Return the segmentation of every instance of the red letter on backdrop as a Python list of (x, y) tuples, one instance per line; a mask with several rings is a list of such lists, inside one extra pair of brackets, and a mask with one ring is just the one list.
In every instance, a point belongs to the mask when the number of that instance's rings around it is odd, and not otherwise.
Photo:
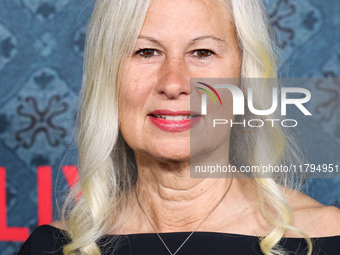
[[(70, 188), (71, 188), (75, 185), (79, 178), (78, 174), (78, 170), (76, 166), (70, 165), (68, 166), (63, 166), (62, 169), (63, 172), (66, 180)], [(79, 199), (80, 193), (78, 193), (76, 197), (76, 199)]]
[(62, 166), (62, 170), (64, 174), (66, 181), (71, 189), (78, 180), (78, 171), (77, 167), (72, 165), (67, 165), (69, 166)]
[(38, 226), (45, 224), (49, 224), (52, 222), (53, 218), (52, 195), (52, 168), (49, 166), (38, 166), (37, 169), (37, 181), (38, 203)]
[(7, 205), (6, 196), (7, 198), (6, 191), (6, 171), (5, 167), (0, 167), (0, 241), (25, 241), (29, 236), (29, 229), (26, 227), (8, 227), (7, 224)]

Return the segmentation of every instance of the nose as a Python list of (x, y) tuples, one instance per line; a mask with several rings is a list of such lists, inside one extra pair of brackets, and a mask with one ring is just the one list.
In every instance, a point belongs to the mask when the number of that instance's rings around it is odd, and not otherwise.
[(190, 95), (190, 78), (188, 68), (186, 64), (184, 59), (180, 57), (175, 57), (173, 58), (167, 58), (162, 64), (159, 71), (159, 79), (157, 85), (157, 92), (163, 96), (165, 96), (169, 99), (176, 99), (182, 95)]

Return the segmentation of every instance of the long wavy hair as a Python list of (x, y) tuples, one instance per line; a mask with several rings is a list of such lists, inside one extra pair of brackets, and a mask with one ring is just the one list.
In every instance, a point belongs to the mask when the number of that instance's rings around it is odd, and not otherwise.
[[(136, 180), (137, 172), (133, 154), (120, 133), (118, 123), (118, 91), (125, 59), (130, 56), (145, 19), (151, 0), (96, 0), (86, 39), (83, 82), (80, 95), (81, 103), (77, 120), (77, 142), (79, 154), (79, 180), (67, 197), (62, 209), (62, 223), (72, 241), (63, 248), (64, 254), (84, 254), (99, 255), (101, 252), (96, 242), (104, 235), (118, 228), (121, 222), (120, 217), (128, 209), (132, 189)], [(277, 72), (276, 51), (271, 39), (267, 15), (262, 0), (219, 0), (231, 11), (242, 55), (241, 78), (275, 78)], [(246, 135), (241, 135), (233, 130), (231, 136), (230, 155), (231, 163), (238, 164), (256, 165), (260, 163), (277, 164), (290, 162), (300, 157), (296, 146), (292, 141), (291, 136), (278, 126), (272, 127), (268, 125)], [(312, 244), (310, 239), (305, 233), (291, 225), (293, 218), (292, 210), (282, 193), (280, 186), (289, 187), (289, 177), (280, 175), (269, 178), (254, 178), (258, 190), (261, 213), (272, 225), (272, 229), (266, 237), (260, 237), (259, 242), (262, 252), (267, 255), (274, 254), (287, 254), (278, 244), (287, 230), (297, 231), (304, 237), (308, 245), (308, 255), (312, 250)], [(269, 104), (272, 87), (251, 83), (256, 87), (253, 100), (258, 109)], [(248, 82), (242, 82), (242, 88), (246, 93)]]

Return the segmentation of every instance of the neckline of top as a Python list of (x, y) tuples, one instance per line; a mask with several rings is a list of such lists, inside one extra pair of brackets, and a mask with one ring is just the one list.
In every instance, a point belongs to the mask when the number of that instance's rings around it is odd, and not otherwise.
[[(264, 238), (264, 236), (246, 235), (248, 234), (230, 233), (221, 232), (207, 231), (197, 231), (194, 233), (203, 234), (212, 234), (226, 236), (240, 237), (253, 238)], [(103, 236), (110, 237), (114, 237), (118, 236), (118, 237), (139, 236), (147, 236), (158, 235), (155, 233), (134, 233), (130, 234), (116, 234), (118, 235), (111, 234), (107, 234)], [(183, 232), (163, 232), (158, 234), (171, 236), (172, 235), (177, 235), (182, 234), (182, 235), (191, 233), (190, 231), (187, 231)], [(46, 226), (55, 230), (55, 231), (66, 232), (65, 230), (49, 225), (43, 225), (40, 227)], [(336, 237), (340, 238), (340, 234), (335, 236), (315, 237), (310, 237), (311, 239), (332, 238), (336, 238)], [(305, 239), (302, 237), (282, 237), (282, 239)]]

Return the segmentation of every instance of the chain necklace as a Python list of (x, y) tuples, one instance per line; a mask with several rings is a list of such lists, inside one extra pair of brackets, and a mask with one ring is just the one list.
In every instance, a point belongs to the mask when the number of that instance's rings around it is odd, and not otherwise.
[(227, 194), (231, 186), (233, 179), (233, 174), (231, 180), (231, 181), (227, 190), (219, 202), (210, 212), (200, 223), (188, 236), (183, 242), (177, 249), (173, 254), (166, 244), (163, 239), (158, 232), (152, 223), (150, 219), (143, 208), (139, 200), (136, 189), (135, 190), (136, 198), (139, 205), (144, 214), (152, 227), (160, 240), (163, 244), (165, 248), (166, 248), (170, 255), (176, 255), (178, 252), (184, 245), (189, 239), (197, 230), (207, 219), (212, 213), (220, 204)]

